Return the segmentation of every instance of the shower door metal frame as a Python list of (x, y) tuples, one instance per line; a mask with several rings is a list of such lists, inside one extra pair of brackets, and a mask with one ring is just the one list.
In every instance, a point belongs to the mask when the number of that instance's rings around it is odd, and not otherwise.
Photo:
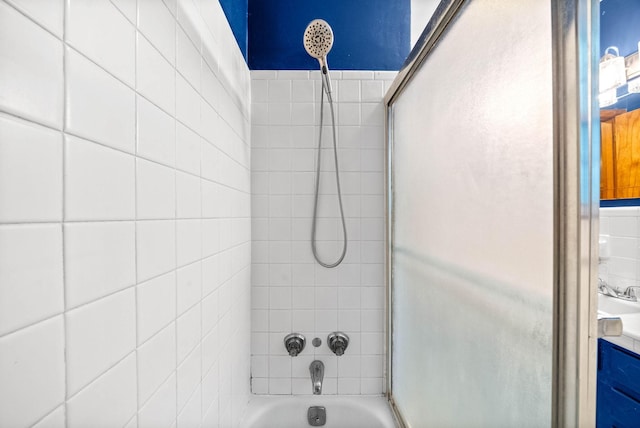
[[(600, 158), (597, 89), (599, 41), (599, 0), (549, 0), (551, 4), (553, 67), (553, 87), (554, 229), (552, 408), (550, 427), (595, 427), (597, 324), (598, 233), (600, 196), (599, 192)], [(386, 298), (387, 306), (386, 345), (386, 395), (398, 424), (403, 427), (407, 426), (394, 401), (392, 364), (393, 352), (393, 269), (393, 158), (393, 105), (464, 4), (474, 0), (442, 0), (385, 97), (386, 173)]]

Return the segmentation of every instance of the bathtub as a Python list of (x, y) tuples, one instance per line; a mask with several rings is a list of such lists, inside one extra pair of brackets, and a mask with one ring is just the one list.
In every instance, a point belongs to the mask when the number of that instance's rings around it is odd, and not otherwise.
[(385, 397), (381, 396), (339, 396), (335, 395), (307, 396), (259, 396), (253, 395), (249, 403), (244, 416), (240, 423), (240, 428), (306, 428), (310, 426), (307, 420), (307, 411), (310, 406), (324, 406), (326, 410), (326, 421), (325, 428), (396, 428), (395, 423)]

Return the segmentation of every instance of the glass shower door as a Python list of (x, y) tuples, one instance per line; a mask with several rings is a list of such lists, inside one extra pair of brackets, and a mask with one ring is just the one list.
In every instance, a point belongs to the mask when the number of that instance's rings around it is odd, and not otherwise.
[(554, 116), (552, 3), (538, 0), (479, 0), (462, 2), (455, 15), (424, 60), (389, 103), (391, 145), (390, 292), (391, 316), (391, 398), (405, 424), (412, 427), (537, 427), (552, 426), (554, 402), (554, 298), (556, 279), (556, 218)]

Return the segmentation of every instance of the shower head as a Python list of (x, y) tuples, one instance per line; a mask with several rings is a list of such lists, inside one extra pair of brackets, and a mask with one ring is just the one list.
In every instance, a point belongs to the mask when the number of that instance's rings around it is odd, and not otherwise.
[(308, 54), (312, 57), (318, 59), (322, 71), (325, 75), (327, 72), (327, 55), (332, 47), (334, 38), (332, 29), (328, 23), (321, 19), (315, 19), (309, 23), (304, 33), (303, 40), (304, 46)]

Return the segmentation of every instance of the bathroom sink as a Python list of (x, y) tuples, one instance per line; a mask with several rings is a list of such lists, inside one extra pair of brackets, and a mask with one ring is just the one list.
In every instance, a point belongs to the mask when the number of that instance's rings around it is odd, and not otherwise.
[(631, 314), (640, 313), (640, 302), (633, 302), (620, 299), (609, 296), (598, 294), (598, 312), (604, 313), (612, 315), (616, 315)]

